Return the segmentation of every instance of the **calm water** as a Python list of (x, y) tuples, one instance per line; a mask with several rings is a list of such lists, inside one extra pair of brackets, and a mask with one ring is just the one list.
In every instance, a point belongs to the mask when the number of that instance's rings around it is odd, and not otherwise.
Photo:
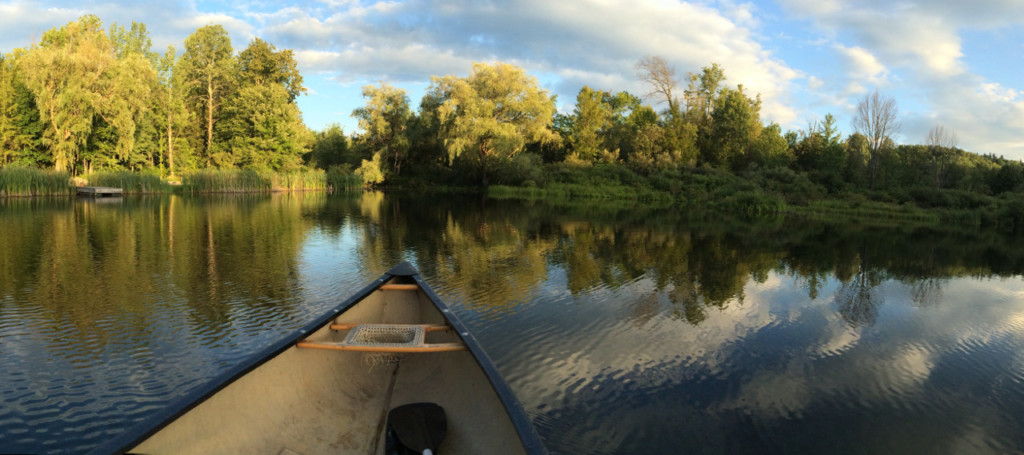
[(333, 305), (400, 260), (411, 260), (476, 334), (523, 403), (552, 453), (1003, 453), (1024, 451), (1024, 240), (989, 232), (944, 233), (932, 229), (884, 228), (794, 220), (756, 223), (691, 219), (683, 212), (588, 205), (565, 207), (448, 197), (402, 198), (370, 194), (345, 198), (310, 195), (126, 198), (122, 200), (0, 200), (0, 452), (80, 453), (136, 422)]

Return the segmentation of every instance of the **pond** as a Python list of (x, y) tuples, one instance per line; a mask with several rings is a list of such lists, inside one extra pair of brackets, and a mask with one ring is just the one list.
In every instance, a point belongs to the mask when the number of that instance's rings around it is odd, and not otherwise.
[(310, 194), (129, 197), (113, 199), (22, 199), (0, 201), (0, 453), (81, 453), (120, 432), (331, 307), (401, 260), (411, 261), (477, 337), (517, 395), (552, 453), (1004, 453), (1024, 450), (1024, 241), (994, 232), (785, 218), (754, 222), (700, 216), (680, 210), (598, 202), (553, 205), (457, 196), (328, 195)]

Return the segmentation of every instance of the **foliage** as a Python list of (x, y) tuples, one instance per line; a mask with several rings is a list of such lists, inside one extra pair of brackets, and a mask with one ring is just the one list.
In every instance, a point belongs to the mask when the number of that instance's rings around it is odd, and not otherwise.
[(401, 167), (409, 149), (408, 126), (410, 116), (409, 103), (405, 90), (395, 88), (387, 84), (382, 84), (381, 87), (365, 86), (362, 92), (367, 101), (367, 105), (353, 111), (352, 116), (358, 119), (359, 127), (363, 132), (358, 139), (374, 154), (381, 153), (388, 161), (387, 174), (401, 175)]
[(209, 167), (217, 150), (214, 145), (214, 127), (220, 109), (236, 80), (237, 65), (233, 57), (233, 49), (227, 32), (221, 25), (208, 25), (198, 29), (185, 40), (185, 51), (175, 71), (180, 72), (183, 81), (187, 103), (196, 118), (201, 120), (201, 128), (204, 133), (204, 137), (199, 148), (204, 164)]
[(380, 168), (381, 162), (381, 153), (375, 153), (371, 160), (362, 160), (361, 166), (354, 173), (359, 176), (362, 182), (364, 187), (371, 187), (384, 181), (384, 176)]
[(535, 78), (526, 74), (521, 68), (505, 63), (491, 65), (475, 62), (471, 75), (465, 78), (450, 76), (432, 78), (431, 91), (444, 100), (438, 109), (442, 135), (451, 161), (465, 153), (471, 154), (479, 163), (484, 185), (487, 184), (487, 163), (490, 157), (510, 158), (523, 150), (527, 142), (548, 142), (557, 140), (557, 136), (550, 130), (555, 107), (553, 98), (544, 90), (540, 89)]
[(329, 188), (335, 191), (349, 191), (358, 190), (363, 187), (363, 183), (361, 177), (353, 172), (350, 166), (346, 165), (337, 165), (329, 168), (326, 173), (326, 182)]

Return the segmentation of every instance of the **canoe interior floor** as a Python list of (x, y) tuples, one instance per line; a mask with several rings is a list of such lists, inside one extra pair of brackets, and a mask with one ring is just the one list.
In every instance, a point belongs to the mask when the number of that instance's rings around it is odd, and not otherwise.
[[(523, 453), (522, 446), (502, 404), (470, 351), (415, 353), (401, 354), (397, 360), (374, 353), (350, 352), (292, 347), (224, 388), (132, 450), (138, 453), (209, 454), (290, 454), (309, 455), (326, 453), (382, 454), (384, 450), (384, 431), (387, 412), (396, 406), (416, 402), (436, 402), (445, 409), (448, 420), (448, 433), (439, 451), (444, 454)], [(377, 291), (339, 316), (336, 323), (445, 324), (445, 319), (422, 292)], [(345, 333), (325, 326), (306, 339), (317, 342), (338, 342), (344, 340)], [(441, 333), (441, 342), (459, 339), (454, 333)]]

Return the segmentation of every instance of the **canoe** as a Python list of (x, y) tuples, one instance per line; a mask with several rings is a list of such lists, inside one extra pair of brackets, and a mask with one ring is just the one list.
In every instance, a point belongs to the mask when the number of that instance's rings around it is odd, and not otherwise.
[[(405, 440), (395, 421), (420, 418), (423, 431), (444, 437), (435, 454), (547, 454), (527, 415), (475, 338), (429, 287), (409, 263), (397, 265), (338, 306), (145, 421), (93, 450), (91, 453), (186, 454), (239, 454), (308, 455), (326, 453), (383, 454), (397, 442), (419, 451)], [(430, 414), (425, 417), (398, 416), (399, 412), (410, 408)], [(440, 429), (433, 409), (440, 409)]]

